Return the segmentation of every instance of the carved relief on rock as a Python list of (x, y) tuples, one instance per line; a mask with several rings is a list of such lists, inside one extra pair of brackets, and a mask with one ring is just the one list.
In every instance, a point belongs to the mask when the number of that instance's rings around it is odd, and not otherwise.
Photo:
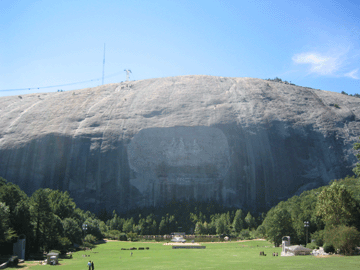
[(230, 158), (228, 142), (224, 134), (220, 129), (211, 127), (172, 127), (168, 128), (155, 128), (143, 129), (133, 138), (128, 146), (128, 154), (129, 164), (134, 176), (129, 182), (138, 189), (144, 196), (149, 190), (165, 184), (167, 189), (175, 189), (179, 186), (188, 186), (192, 189), (200, 185), (207, 185), (211, 187), (223, 179), (228, 171), (230, 164)]

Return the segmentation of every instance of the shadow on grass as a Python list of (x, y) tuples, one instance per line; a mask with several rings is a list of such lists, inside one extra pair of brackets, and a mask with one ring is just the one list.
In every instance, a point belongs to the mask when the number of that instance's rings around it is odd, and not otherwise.
[(59, 255), (59, 261), (62, 260), (67, 260), (72, 259), (72, 255), (65, 254), (67, 255), (63, 254), (65, 255)]
[(108, 242), (107, 241), (103, 239), (101, 240), (97, 240), (99, 241), (95, 242), (95, 246), (98, 245), (104, 244)]
[(19, 264), (16, 266), (8, 266), (7, 269), (21, 269), (27, 267), (27, 265), (25, 264)]

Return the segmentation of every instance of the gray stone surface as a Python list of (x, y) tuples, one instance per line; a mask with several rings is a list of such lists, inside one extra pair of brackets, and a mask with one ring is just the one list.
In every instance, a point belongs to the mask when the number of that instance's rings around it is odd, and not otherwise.
[(336, 93), (250, 78), (232, 78), (205, 76), (182, 76), (112, 84), (74, 91), (4, 97), (0, 97), (0, 176), (19, 185), (29, 194), (41, 187), (68, 190), (75, 200), (78, 206), (96, 211), (102, 208), (124, 210), (140, 206), (160, 206), (173, 199), (182, 200), (216, 200), (230, 206), (251, 207), (261, 210), (304, 190), (324, 185), (331, 180), (351, 174), (351, 170), (356, 161), (352, 147), (360, 135), (360, 99)]

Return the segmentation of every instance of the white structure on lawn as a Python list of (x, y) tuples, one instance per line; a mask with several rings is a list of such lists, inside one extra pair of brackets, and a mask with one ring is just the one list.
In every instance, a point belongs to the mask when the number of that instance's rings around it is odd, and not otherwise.
[(281, 256), (287, 256), (306, 255), (310, 255), (312, 251), (312, 250), (307, 248), (300, 245), (295, 245), (291, 246), (290, 243), (290, 236), (284, 236), (282, 240), (282, 249)]
[(185, 236), (185, 233), (179, 232), (174, 232), (176, 233), (171, 233), (172, 237), (171, 241), (174, 242), (179, 242), (184, 243), (187, 241), (182, 237)]

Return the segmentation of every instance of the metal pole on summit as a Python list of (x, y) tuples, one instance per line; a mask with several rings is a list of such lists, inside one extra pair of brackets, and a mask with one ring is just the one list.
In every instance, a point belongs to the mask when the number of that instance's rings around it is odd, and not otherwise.
[(130, 75), (128, 74), (132, 73), (130, 69), (126, 69), (124, 70), (126, 73), (126, 81), (128, 82), (129, 81), (129, 77)]

